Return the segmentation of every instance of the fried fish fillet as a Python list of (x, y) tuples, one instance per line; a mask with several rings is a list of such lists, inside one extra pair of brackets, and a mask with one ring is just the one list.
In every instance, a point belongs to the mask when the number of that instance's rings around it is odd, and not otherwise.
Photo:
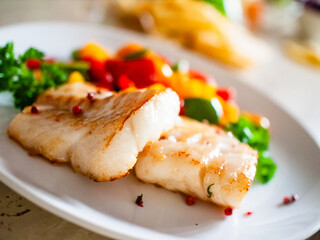
[(206, 201), (210, 201), (220, 205), (234, 208), (238, 208), (249, 189), (255, 176), (257, 160), (257, 152), (249, 147), (247, 144), (241, 143), (229, 133), (227, 133), (218, 127), (202, 123), (186, 118), (179, 118), (175, 127), (164, 134), (157, 142), (147, 145), (139, 155), (135, 170), (136, 176), (142, 181), (159, 185), (170, 190), (183, 192), (183, 193), (194, 196)]
[[(69, 162), (75, 170), (97, 181), (110, 181), (126, 175), (136, 162), (137, 155), (147, 143), (158, 140), (163, 131), (172, 128), (179, 111), (179, 99), (176, 93), (169, 89), (163, 90), (154, 90), (148, 89), (119, 93), (105, 92), (97, 93), (97, 87), (87, 83), (71, 83), (55, 89), (50, 89), (41, 95), (34, 104), (39, 110), (36, 114), (31, 113), (32, 106), (27, 107), (13, 119), (8, 129), (8, 135), (20, 143), (24, 148), (35, 154), (42, 155), (51, 161), (60, 162)], [(72, 112), (72, 108), (77, 105), (82, 109), (81, 114), (76, 115)], [(88, 92), (95, 92), (93, 100), (87, 98)]]

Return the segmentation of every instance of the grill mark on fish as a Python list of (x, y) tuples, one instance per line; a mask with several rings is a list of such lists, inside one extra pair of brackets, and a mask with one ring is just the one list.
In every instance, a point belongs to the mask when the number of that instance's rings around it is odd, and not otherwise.
[[(131, 110), (129, 114), (122, 122), (119, 127), (118, 132), (122, 130), (127, 120), (133, 115), (134, 115), (137, 110), (141, 108), (141, 106), (142, 106), (148, 102), (152, 97), (147, 100), (144, 100), (146, 101), (139, 103), (141, 104), (136, 107), (136, 108)], [(108, 146), (109, 148), (110, 143), (116, 134), (116, 130), (106, 141), (107, 141), (105, 145), (107, 149)], [(117, 105), (119, 104), (115, 104), (113, 105)], [(131, 129), (133, 129), (132, 127)]]

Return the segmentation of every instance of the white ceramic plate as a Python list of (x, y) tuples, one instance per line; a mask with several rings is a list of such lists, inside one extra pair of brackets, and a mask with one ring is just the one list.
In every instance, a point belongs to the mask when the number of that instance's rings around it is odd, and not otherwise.
[[(278, 169), (275, 178), (266, 185), (255, 184), (249, 192), (241, 209), (234, 212), (231, 217), (225, 217), (222, 209), (212, 204), (200, 202), (191, 207), (185, 204), (185, 196), (152, 185), (140, 183), (132, 174), (126, 177), (110, 183), (96, 183), (81, 175), (73, 173), (69, 166), (53, 166), (39, 157), (31, 157), (17, 144), (8, 138), (6, 131), (8, 124), (17, 112), (10, 106), (0, 105), (0, 178), (4, 183), (36, 204), (53, 213), (83, 227), (107, 236), (126, 239), (174, 239), (181, 238), (204, 239), (282, 239), (303, 239), (317, 231), (320, 226), (320, 183), (319, 178), (320, 168), (320, 148), (304, 129), (284, 111), (264, 96), (238, 81), (233, 73), (220, 67), (214, 67), (212, 63), (204, 58), (161, 40), (154, 39), (118, 29), (78, 23), (32, 23), (0, 28), (0, 44), (2, 45), (11, 40), (15, 43), (16, 51), (21, 52), (32, 45), (43, 50), (49, 55), (62, 59), (67, 59), (72, 51), (92, 39), (114, 50), (130, 41), (138, 41), (174, 60), (183, 58), (189, 60), (192, 67), (213, 75), (221, 85), (234, 86), (238, 91), (238, 100), (242, 108), (262, 113), (270, 119), (272, 126), (271, 152), (278, 165)], [(297, 192), (301, 199), (292, 205), (280, 206), (284, 196)], [(140, 193), (144, 193), (144, 208), (137, 207), (133, 202)], [(249, 217), (243, 216), (246, 211), (254, 211), (253, 215)]]

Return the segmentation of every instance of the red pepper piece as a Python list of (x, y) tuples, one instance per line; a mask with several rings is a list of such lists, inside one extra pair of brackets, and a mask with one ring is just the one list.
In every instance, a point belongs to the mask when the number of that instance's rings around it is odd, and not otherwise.
[(135, 83), (131, 80), (125, 75), (121, 75), (118, 82), (118, 86), (121, 90), (126, 89), (130, 87), (136, 87)]
[(235, 93), (233, 89), (229, 88), (219, 88), (216, 93), (219, 96), (224, 100), (227, 101), (234, 100), (235, 96)]
[(89, 72), (91, 81), (95, 82), (97, 86), (108, 89), (109, 90), (113, 90), (114, 81), (113, 77), (110, 73), (106, 71), (105, 66), (105, 62), (99, 61), (89, 58), (85, 58), (84, 60), (90, 63), (90, 68)]
[(26, 65), (28, 69), (32, 70), (39, 69), (40, 65), (41, 65), (41, 61), (37, 59), (29, 59), (26, 61)]
[(105, 69), (105, 64), (104, 62), (100, 62), (95, 60), (90, 60), (90, 75), (94, 81), (101, 81), (103, 79), (106, 72)]
[(127, 76), (135, 82), (138, 88), (142, 88), (147, 87), (150, 85), (154, 84), (156, 80), (156, 69), (154, 64), (152, 60), (148, 59), (136, 59), (138, 60), (127, 61), (126, 64), (126, 68)]
[(156, 82), (156, 69), (154, 64), (152, 60), (148, 59), (137, 59), (133, 60), (126, 61), (118, 60), (106, 60), (106, 71), (110, 73), (113, 76), (115, 84), (119, 86), (119, 80), (122, 75), (126, 75), (129, 79), (133, 81), (138, 88), (143, 88), (148, 86)]
[(98, 84), (96, 84), (100, 87), (106, 88), (110, 90), (113, 90), (114, 88), (114, 81), (113, 77), (109, 72), (105, 72), (102, 77), (102, 78), (98, 80)]

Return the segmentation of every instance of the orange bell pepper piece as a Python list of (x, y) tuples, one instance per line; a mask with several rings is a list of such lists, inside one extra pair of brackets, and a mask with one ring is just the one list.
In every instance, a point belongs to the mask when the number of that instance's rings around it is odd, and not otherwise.
[(131, 53), (138, 51), (143, 49), (142, 45), (141, 45), (137, 43), (130, 43), (126, 45), (120, 49), (118, 51), (115, 56), (115, 59), (124, 59), (124, 57)]
[(109, 54), (107, 50), (103, 47), (96, 43), (87, 43), (80, 51), (80, 58), (84, 60), (89, 59), (98, 61), (102, 62), (108, 59), (109, 58)]

